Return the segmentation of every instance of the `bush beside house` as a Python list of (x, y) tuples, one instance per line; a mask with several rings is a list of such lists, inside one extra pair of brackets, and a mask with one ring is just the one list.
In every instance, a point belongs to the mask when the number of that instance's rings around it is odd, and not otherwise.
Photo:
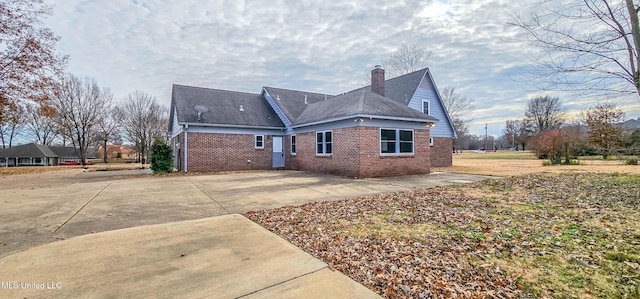
[(173, 162), (172, 155), (173, 157), (172, 149), (166, 143), (162, 138), (156, 137), (152, 146), (151, 151), (151, 168), (154, 173), (165, 173), (173, 171)]

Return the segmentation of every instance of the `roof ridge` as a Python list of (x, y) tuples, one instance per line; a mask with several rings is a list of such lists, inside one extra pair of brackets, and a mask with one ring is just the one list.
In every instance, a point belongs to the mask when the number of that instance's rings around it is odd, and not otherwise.
[(394, 77), (387, 79), (385, 79), (385, 83), (387, 81), (393, 80), (415, 74), (421, 72), (423, 73), (423, 78), (424, 76), (424, 74), (430, 69), (427, 67), (420, 69), (409, 73), (403, 74), (399, 76)]
[(298, 92), (305, 93), (313, 94), (318, 95), (323, 95), (321, 96), (327, 95), (327, 96), (332, 94), (324, 93), (312, 92), (303, 90), (299, 90), (283, 88), (270, 86), (263, 86), (263, 89), (266, 88), (283, 90), (288, 91)]
[(178, 84), (173, 84), (174, 86), (185, 87), (195, 89), (200, 89), (214, 91), (226, 92), (238, 94), (242, 94), (258, 96), (261, 95), (258, 93), (253, 93), (249, 92), (237, 91), (222, 89), (205, 87), (197, 86), (186, 85)]

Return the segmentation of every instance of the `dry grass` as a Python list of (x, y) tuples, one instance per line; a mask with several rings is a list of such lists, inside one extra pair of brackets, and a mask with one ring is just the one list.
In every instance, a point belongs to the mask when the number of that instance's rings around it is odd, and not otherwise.
[(543, 160), (536, 159), (530, 152), (512, 152), (482, 153), (466, 152), (468, 153), (456, 154), (453, 158), (453, 167), (433, 168), (434, 171), (476, 174), (500, 176), (522, 175), (536, 173), (565, 173), (569, 172), (580, 173), (619, 173), (640, 174), (640, 166), (634, 165), (626, 165), (624, 161), (609, 160), (605, 161), (601, 160), (580, 160), (581, 165), (570, 165), (542, 166)]
[(27, 174), (31, 174), (49, 172), (75, 168), (82, 168), (79, 166), (67, 166), (63, 167), (53, 166), (49, 167), (37, 166), (22, 166), (20, 167), (0, 167), (0, 176), (18, 175)]
[[(36, 174), (41, 173), (62, 171), (65, 170), (80, 169), (84, 168), (81, 166), (22, 166), (18, 167), (0, 167), (0, 176), (20, 175), (29, 174)], [(141, 164), (137, 163), (128, 163), (106, 164), (100, 163), (93, 165), (87, 165), (86, 169), (90, 171), (107, 171), (122, 170), (139, 169)], [(145, 168), (149, 170), (150, 165), (146, 163)]]
[(387, 298), (640, 298), (640, 227), (638, 205), (640, 201), (640, 174), (565, 173), (561, 174), (534, 174), (446, 187), (390, 193), (337, 201), (312, 203), (300, 206), (289, 206), (269, 211), (249, 212), (247, 216), (345, 274)]

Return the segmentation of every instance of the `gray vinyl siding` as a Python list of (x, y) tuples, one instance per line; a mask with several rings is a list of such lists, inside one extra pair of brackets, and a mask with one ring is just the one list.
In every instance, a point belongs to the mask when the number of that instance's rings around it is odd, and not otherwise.
[(437, 95), (434, 87), (426, 75), (417, 89), (408, 106), (413, 109), (422, 112), (422, 100), (425, 99), (430, 101), (430, 115), (438, 119), (434, 128), (431, 128), (431, 137), (446, 137), (450, 138), (454, 137), (453, 129), (449, 121), (442, 103)]
[(171, 137), (174, 138), (181, 133), (182, 133), (182, 127), (179, 125), (177, 113), (177, 109), (174, 108), (174, 113), (171, 115), (173, 116), (172, 123), (172, 128)]

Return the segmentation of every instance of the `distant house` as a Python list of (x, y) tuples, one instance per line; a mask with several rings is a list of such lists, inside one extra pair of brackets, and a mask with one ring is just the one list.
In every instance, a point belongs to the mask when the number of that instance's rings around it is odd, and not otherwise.
[[(25, 166), (56, 166), (60, 163), (67, 162), (75, 162), (80, 163), (80, 158), (77, 154), (75, 148), (71, 147), (66, 147), (48, 146), (32, 143), (4, 149), (0, 149), (0, 167)], [(87, 161), (95, 160), (95, 150), (87, 150)]]
[[(81, 159), (77, 153), (77, 149), (73, 147), (51, 146), (50, 148), (58, 157), (58, 163), (68, 162), (72, 162), (81, 163)], [(96, 149), (94, 148), (87, 149), (85, 160), (88, 161), (93, 161), (97, 159), (96, 154)]]
[[(134, 160), (138, 159), (138, 152), (134, 149), (128, 146), (124, 145), (107, 145), (107, 155), (108, 159)], [(96, 154), (97, 158), (103, 160), (104, 158), (104, 151), (103, 146), (99, 146)]]
[(21, 166), (52, 166), (58, 164), (58, 157), (49, 147), (39, 144), (31, 143), (0, 150), (0, 166), (4, 167)]
[[(280, 168), (329, 173), (354, 177), (373, 177), (429, 173), (433, 161), (444, 164), (451, 159), (451, 139), (455, 134), (427, 69), (398, 78), (385, 81), (383, 69), (376, 67), (371, 73), (373, 87), (363, 88), (338, 95), (329, 95), (310, 92), (269, 87), (263, 87), (260, 93), (256, 94), (178, 85), (173, 86), (169, 129), (177, 168), (182, 171), (196, 171), (200, 172)], [(447, 151), (442, 151), (444, 157), (432, 158), (433, 149), (437, 148), (435, 139), (431, 135), (432, 128), (441, 124), (447, 134), (435, 138), (449, 138)], [(413, 98), (420, 107), (426, 107), (425, 112), (413, 108)], [(409, 101), (399, 101), (403, 94)], [(443, 119), (435, 118), (433, 114), (440, 115)]]

